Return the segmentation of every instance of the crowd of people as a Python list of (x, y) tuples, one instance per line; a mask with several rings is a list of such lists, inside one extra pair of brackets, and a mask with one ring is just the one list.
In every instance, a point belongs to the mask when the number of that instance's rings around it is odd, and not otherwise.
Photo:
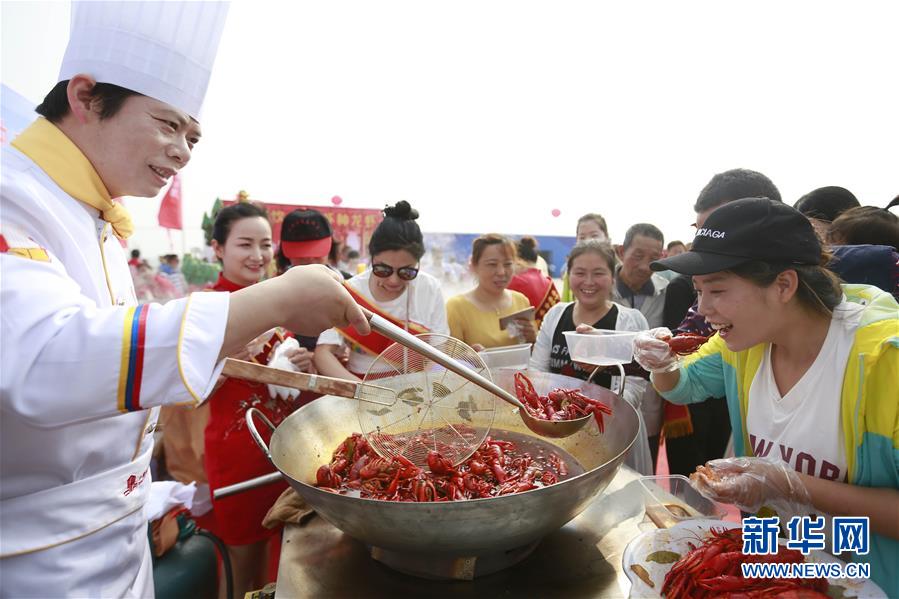
[[(154, 197), (189, 160), (200, 137), (200, 108), (218, 38), (214, 29), (185, 49), (154, 41), (138, 2), (81, 3), (73, 20), (72, 43), (58, 81), (37, 109), (40, 117), (2, 151), (2, 367), (0, 580), (9, 596), (151, 596), (153, 587), (145, 507), (154, 457), (161, 475), (197, 486), (194, 515), (228, 546), (236, 597), (264, 585), (273, 530), (262, 525), (265, 514), (286, 490), (282, 481), (216, 500), (210, 491), (266, 474), (272, 469), (245, 429), (244, 413), (254, 406), (276, 424), (315, 396), (219, 375), (225, 357), (356, 380), (392, 341), (371, 331), (362, 307), (411, 332), (449, 334), (480, 350), (524, 344), (532, 347), (529, 367), (618, 389), (617, 376), (573, 361), (561, 334), (574, 330), (639, 331), (622, 395), (639, 413), (640, 431), (626, 462), (644, 475), (654, 472), (663, 445), (671, 473), (690, 474), (707, 463), (697, 482), (704, 493), (753, 513), (766, 506), (781, 512), (869, 517), (871, 577), (891, 596), (899, 595), (895, 565), (899, 559), (899, 303), (899, 219), (887, 209), (862, 204), (841, 186), (815, 189), (789, 206), (771, 179), (756, 171), (736, 169), (713, 175), (692, 204), (697, 232), (692, 243), (668, 242), (653, 223), (634, 222), (616, 244), (602, 215), (591, 211), (574, 223), (577, 241), (568, 256), (560, 290), (541, 267), (535, 240), (485, 233), (474, 240), (468, 262), (473, 287), (447, 298), (438, 279), (420, 270), (426, 251), (416, 209), (404, 200), (388, 208), (368, 244), (366, 264), (334, 242), (329, 221), (312, 209), (288, 213), (277, 241), (263, 207), (243, 201), (218, 212), (211, 245), (222, 271), (209, 289), (159, 303), (165, 294), (188, 291), (176, 257), (166, 257), (156, 275), (136, 253), (130, 265), (121, 244), (134, 231), (128, 212), (113, 197)], [(665, 342), (672, 333), (696, 333), (710, 339), (697, 353), (681, 358)], [(223, 25), (204, 3), (183, 3), (171, 18)], [(200, 49), (191, 77), (181, 74), (185, 54)], [(135, 47), (156, 59), (133, 61), (127, 51)]]
[[(384, 218), (369, 240), (369, 262), (359, 274), (340, 273), (355, 302), (414, 333), (447, 333), (480, 351), (525, 343), (533, 346), (529, 367), (617, 389), (617, 375), (571, 360), (563, 333), (593, 329), (691, 333), (722, 338), (738, 334), (730, 319), (725, 329), (702, 308), (702, 279), (674, 259), (688, 261), (724, 228), (708, 220), (720, 207), (755, 202), (759, 212), (736, 222), (751, 230), (756, 246), (795, 269), (798, 305), (773, 327), (815, 330), (801, 318), (803, 310), (834, 315), (842, 294), (865, 293), (887, 309), (898, 295), (899, 219), (886, 209), (860, 205), (844, 188), (815, 189), (788, 208), (774, 183), (760, 172), (735, 168), (712, 177), (693, 205), (697, 238), (693, 243), (666, 242), (660, 228), (648, 223), (631, 224), (619, 245), (609, 242), (605, 218), (589, 212), (576, 223), (577, 240), (566, 260), (563, 282), (565, 301), (552, 280), (537, 267), (537, 242), (529, 236), (516, 241), (492, 232), (474, 239), (468, 264), (474, 286), (462, 293), (446, 298), (439, 279), (420, 270), (426, 252), (416, 210), (405, 200), (384, 209)], [(645, 475), (655, 472), (662, 438), (670, 473), (688, 475), (707, 462), (724, 457), (732, 436), (736, 455), (760, 454), (759, 442), (746, 424), (770, 417), (737, 408), (729, 387), (697, 380), (689, 387), (668, 382), (677, 359), (669, 354), (628, 364), (624, 397), (640, 411), (640, 435), (626, 462)], [(229, 379), (214, 389), (208, 412), (167, 407), (164, 424), (174, 418), (203, 418), (203, 425), (165, 425), (164, 447), (203, 447), (190, 468), (178, 463), (178, 451), (167, 453), (168, 468), (184, 482), (197, 481), (213, 489), (264, 474), (271, 469), (243, 429), (242, 414), (249, 407), (258, 407), (275, 423), (315, 396)], [(264, 280), (274, 259), (280, 275), (295, 266), (332, 264), (335, 245), (327, 219), (313, 209), (298, 209), (286, 216), (276, 254), (265, 210), (249, 202), (224, 208), (216, 219), (213, 247), (223, 269), (214, 290), (233, 292)], [(272, 331), (240, 351), (235, 357), (358, 381), (391, 341), (377, 334), (362, 335), (351, 326), (328, 329), (317, 336), (294, 335), (284, 328)], [(253, 588), (264, 574), (266, 542), (275, 532), (261, 527), (264, 514), (286, 487), (281, 482), (215, 502), (202, 523), (225, 539), (241, 572), (256, 574), (237, 580), (238, 588)], [(845, 451), (840, 458), (820, 459), (808, 474), (847, 482)], [(743, 266), (726, 269), (760, 289), (770, 285), (783, 270), (762, 272)], [(764, 237), (758, 229), (769, 210), (781, 228), (766, 225)], [(789, 253), (797, 247), (806, 252), (804, 267)], [(840, 356), (844, 359), (852, 338), (844, 336)], [(779, 406), (775, 410), (795, 418), (794, 408)], [(740, 232), (727, 230), (721, 237), (735, 240)], [(791, 447), (804, 447), (805, 439), (790, 439)], [(804, 269), (816, 269), (807, 282)], [(703, 366), (686, 365), (685, 374)], [(841, 464), (834, 471), (821, 464)], [(751, 256), (751, 247), (737, 250)], [(763, 320), (761, 313), (744, 316)], [(839, 380), (828, 381), (835, 390)]]

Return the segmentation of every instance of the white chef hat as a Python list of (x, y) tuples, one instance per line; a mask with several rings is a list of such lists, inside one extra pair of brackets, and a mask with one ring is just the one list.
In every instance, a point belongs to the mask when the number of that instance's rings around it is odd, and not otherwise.
[(91, 75), (98, 82), (109, 83), (135, 91), (174, 106), (198, 120), (227, 14), (229, 2), (163, 1), (73, 1), (70, 37), (57, 81), (63, 81), (81, 73)]

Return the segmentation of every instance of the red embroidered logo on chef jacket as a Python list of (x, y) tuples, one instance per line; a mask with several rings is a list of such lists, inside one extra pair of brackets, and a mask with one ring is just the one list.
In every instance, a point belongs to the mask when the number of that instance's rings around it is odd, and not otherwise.
[(126, 496), (136, 490), (145, 480), (147, 474), (149, 470), (145, 470), (139, 477), (133, 474), (128, 477), (126, 481), (126, 488), (123, 494)]

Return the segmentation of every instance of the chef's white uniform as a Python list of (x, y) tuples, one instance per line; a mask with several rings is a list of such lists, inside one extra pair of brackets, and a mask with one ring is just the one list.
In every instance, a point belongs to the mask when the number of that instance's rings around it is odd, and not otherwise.
[(208, 393), (217, 375), (216, 360), (222, 344), (229, 302), (227, 293), (199, 293), (167, 304), (138, 306), (123, 248), (99, 212), (68, 195), (39, 166), (15, 148), (2, 148), (2, 189), (0, 193), (0, 315), (2, 339), (0, 363), (0, 596), (153, 596), (146, 522), (142, 510), (150, 485), (149, 465), (158, 406), (197, 402)]

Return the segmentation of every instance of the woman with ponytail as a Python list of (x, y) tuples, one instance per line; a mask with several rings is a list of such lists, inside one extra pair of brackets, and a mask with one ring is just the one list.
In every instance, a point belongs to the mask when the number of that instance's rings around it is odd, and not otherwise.
[[(420, 261), (425, 252), (422, 233), (415, 220), (420, 216), (407, 201), (401, 201), (384, 209), (384, 219), (373, 232), (368, 246), (371, 263), (370, 268), (346, 281), (346, 286), (357, 303), (414, 334), (430, 332), (444, 334), (449, 332), (443, 295), (439, 280), (419, 270)], [(315, 364), (320, 374), (341, 378), (358, 379), (363, 377), (378, 355), (393, 342), (376, 332), (362, 337), (353, 327), (327, 330), (320, 335), (315, 351)], [(345, 367), (334, 354), (342, 345), (350, 348), (349, 361)]]

